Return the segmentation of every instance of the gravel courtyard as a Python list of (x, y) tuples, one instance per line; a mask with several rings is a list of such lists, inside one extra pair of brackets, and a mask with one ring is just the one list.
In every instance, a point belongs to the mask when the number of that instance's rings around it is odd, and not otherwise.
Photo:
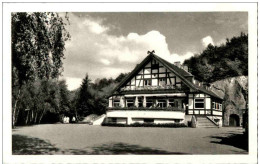
[(159, 128), (137, 127), (111, 127), (93, 126), (85, 124), (46, 124), (42, 125), (39, 125), (23, 127), (19, 127), (13, 130), (12, 145), (13, 154), (87, 154), (100, 154), (104, 155), (109, 154), (244, 154), (248, 153), (248, 145), (247, 138), (243, 135), (243, 129), (239, 127), (207, 128)]

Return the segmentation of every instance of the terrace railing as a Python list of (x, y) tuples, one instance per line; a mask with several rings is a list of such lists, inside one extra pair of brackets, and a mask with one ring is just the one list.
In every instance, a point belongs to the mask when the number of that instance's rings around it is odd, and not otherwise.
[(109, 107), (108, 106), (107, 111), (120, 110), (124, 110), (139, 111), (172, 111), (185, 112), (184, 109), (175, 107)]
[(137, 86), (130, 88), (132, 87), (127, 87), (121, 88), (121, 91), (134, 91), (132, 90), (136, 91), (141, 90), (139, 91), (146, 90), (172, 90), (179, 91), (183, 91), (183, 89), (185, 88), (176, 86), (170, 85), (164, 85), (160, 86)]

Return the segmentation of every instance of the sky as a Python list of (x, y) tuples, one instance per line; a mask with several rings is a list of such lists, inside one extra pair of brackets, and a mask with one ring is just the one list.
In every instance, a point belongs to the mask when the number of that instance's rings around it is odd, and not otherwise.
[[(226, 39), (235, 36), (239, 36), (241, 32), (248, 33), (248, 16), (247, 12), (164, 12), (137, 12), (133, 13), (125, 12), (111, 13), (102, 12), (82, 13), (79, 12), (75, 13), (68, 13), (69, 17), (69, 23), (65, 26), (71, 36), (70, 40), (66, 42), (65, 47), (64, 71), (62, 78), (66, 80), (69, 90), (73, 90), (79, 87), (87, 73), (92, 82), (99, 78), (115, 78), (121, 73), (126, 73), (132, 71), (136, 65), (142, 61), (147, 55), (147, 51), (155, 50), (155, 54), (167, 60), (172, 63), (176, 61), (184, 62), (182, 61), (202, 52), (206, 48), (208, 44), (218, 45), (225, 43)], [(60, 13), (61, 17), (66, 14)]]

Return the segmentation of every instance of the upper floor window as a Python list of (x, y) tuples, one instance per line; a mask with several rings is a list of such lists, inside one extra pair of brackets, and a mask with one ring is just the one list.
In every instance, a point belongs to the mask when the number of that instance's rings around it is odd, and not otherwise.
[(215, 108), (217, 110), (219, 110), (219, 103), (216, 103)]
[(194, 102), (194, 105), (195, 109), (203, 109), (204, 107), (204, 99), (198, 98), (196, 98)]
[(151, 79), (147, 79), (145, 80), (144, 81), (144, 86), (151, 86)]
[(160, 78), (159, 81), (159, 85), (161, 86), (165, 86), (166, 84), (166, 78)]
[(151, 69), (158, 69), (159, 68), (159, 64), (152, 64), (151, 67)]
[(212, 102), (212, 109), (215, 109), (215, 102)]

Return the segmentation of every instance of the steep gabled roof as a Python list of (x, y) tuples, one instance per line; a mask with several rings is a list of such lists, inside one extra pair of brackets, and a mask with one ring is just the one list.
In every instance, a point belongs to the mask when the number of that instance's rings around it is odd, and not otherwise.
[(188, 72), (183, 69), (182, 69), (171, 63), (166, 60), (161, 58), (158, 56), (154, 55), (156, 59), (157, 58), (161, 60), (162, 60), (162, 62), (167, 64), (167, 65), (173, 69), (181, 75), (186, 77), (187, 76), (194, 76), (192, 74)]
[(188, 77), (193, 76), (192, 74), (174, 65), (167, 61), (152, 53), (150, 53), (141, 63), (136, 66), (132, 72), (121, 81), (113, 91), (112, 93), (113, 93), (128, 82), (128, 80), (132, 80), (131, 79), (150, 59), (154, 59), (159, 62), (170, 71), (180, 78), (184, 84), (188, 86), (193, 92), (201, 91), (202, 92), (210, 95), (217, 98), (221, 99), (223, 98), (221, 98), (213, 92), (201, 87), (197, 86), (185, 78)]

